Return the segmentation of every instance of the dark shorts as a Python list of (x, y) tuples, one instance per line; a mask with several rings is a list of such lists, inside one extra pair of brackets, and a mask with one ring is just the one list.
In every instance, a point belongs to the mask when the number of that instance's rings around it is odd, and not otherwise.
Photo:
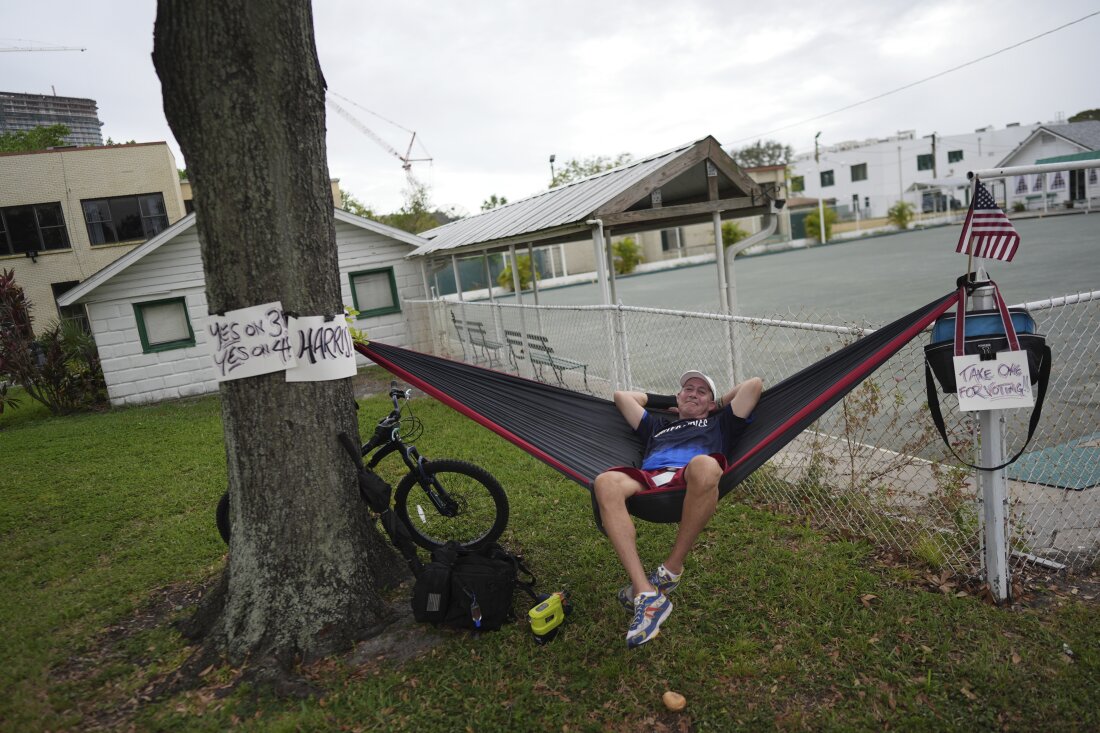
[[(634, 467), (621, 466), (608, 469), (608, 471), (622, 472), (639, 482), (644, 487), (642, 493), (681, 490), (686, 489), (686, 483), (683, 476), (684, 467), (674, 468), (666, 468), (649, 471)], [(732, 435), (727, 435), (726, 438), (731, 446), (736, 446), (751, 420), (733, 415), (734, 426)], [(711, 457), (715, 458), (724, 473), (729, 463), (722, 453), (711, 453)], [(673, 474), (671, 480), (661, 484), (662, 475), (671, 471)], [(728, 406), (721, 409), (729, 409)]]
[[(651, 470), (645, 470), (634, 467), (621, 466), (608, 469), (608, 471), (621, 472), (634, 479), (643, 486), (643, 493), (682, 490), (686, 488), (684, 476), (685, 467), (676, 467)], [(720, 453), (708, 454), (716, 460), (724, 472), (728, 464), (725, 456)], [(666, 474), (671, 474), (671, 480), (663, 481)]]

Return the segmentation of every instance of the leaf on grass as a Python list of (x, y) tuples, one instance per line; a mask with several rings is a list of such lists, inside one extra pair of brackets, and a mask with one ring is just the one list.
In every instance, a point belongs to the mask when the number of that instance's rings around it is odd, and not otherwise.
[(872, 602), (878, 598), (875, 594), (868, 593), (861, 596), (860, 599), (861, 603), (867, 608), (871, 607)]
[(1011, 655), (1011, 660), (1013, 664), (1021, 664), (1022, 658), (1017, 652), (1013, 651)]
[(968, 699), (972, 701), (977, 700), (977, 695), (971, 691), (968, 687), (964, 685), (960, 688), (960, 692)]

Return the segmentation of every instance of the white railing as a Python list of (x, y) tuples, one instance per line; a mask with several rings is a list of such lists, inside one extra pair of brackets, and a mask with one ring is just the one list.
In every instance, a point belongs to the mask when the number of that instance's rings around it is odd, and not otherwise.
[[(958, 467), (936, 434), (927, 411), (923, 361), (924, 337), (910, 343), (734, 492), (740, 499), (793, 512), (858, 535), (915, 561), (965, 574), (980, 575), (979, 505), (972, 471)], [(781, 314), (767, 319), (624, 306), (530, 306), (503, 303), (418, 301), (409, 306), (430, 311), (432, 327), (412, 348), (480, 363), (606, 397), (618, 386), (670, 393), (684, 368), (698, 368), (729, 384), (735, 378), (731, 344), (741, 356), (736, 372), (742, 377), (758, 375), (771, 385), (872, 329), (867, 324), (837, 324), (837, 319), (821, 313)], [(1054, 352), (1052, 374), (1041, 422), (1023, 458), (1009, 469), (1010, 538), (1014, 562), (1035, 562), (1080, 573), (1100, 561), (1100, 403), (1100, 290), (1027, 303)], [(584, 367), (555, 370), (513, 357), (504, 331), (543, 336), (555, 354)], [(968, 413), (959, 413), (953, 396), (941, 398), (950, 437), (960, 455), (976, 463), (975, 424)], [(1029, 410), (1007, 411), (1007, 449), (1014, 453), (1026, 435)], [(480, 323), (495, 349), (458, 338), (450, 312), (458, 319)]]

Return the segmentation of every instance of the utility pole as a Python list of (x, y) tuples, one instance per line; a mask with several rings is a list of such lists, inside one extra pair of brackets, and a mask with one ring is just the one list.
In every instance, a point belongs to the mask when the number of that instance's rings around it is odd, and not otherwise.
[(551, 185), (553, 187), (556, 176), (555, 172), (554, 165), (556, 158), (556, 154), (550, 154), (549, 159), (550, 168), (551, 172)]
[(819, 138), (822, 132), (818, 131), (815, 136), (815, 161), (819, 178), (819, 214), (820, 244), (826, 244), (823, 198), (823, 183), (821, 173), (819, 151)]
[(898, 159), (897, 170), (898, 168), (899, 195), (899, 202), (904, 200), (902, 164), (902, 147), (899, 142), (897, 149)]
[(937, 135), (934, 131), (931, 136), (932, 163), (933, 179), (938, 178), (937, 169), (936, 147), (937, 141)]
[(61, 47), (6, 47), (0, 48), (0, 52), (34, 52), (71, 51), (85, 52), (87, 48), (75, 47)]

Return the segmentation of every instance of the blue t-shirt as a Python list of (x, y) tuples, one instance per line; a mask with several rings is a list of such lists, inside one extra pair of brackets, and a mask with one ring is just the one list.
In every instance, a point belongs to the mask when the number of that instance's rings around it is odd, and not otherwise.
[(644, 458), (641, 466), (642, 470), (654, 470), (670, 467), (678, 468), (687, 465), (694, 456), (715, 453), (727, 454), (740, 436), (747, 421), (734, 415), (730, 407), (726, 406), (714, 413), (699, 419), (672, 420), (646, 411), (636, 430), (644, 445)]

